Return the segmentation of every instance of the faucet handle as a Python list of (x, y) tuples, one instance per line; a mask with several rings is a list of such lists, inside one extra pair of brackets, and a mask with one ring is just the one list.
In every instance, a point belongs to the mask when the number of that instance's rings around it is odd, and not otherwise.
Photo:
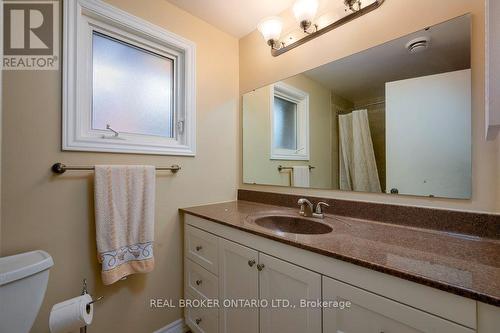
[(327, 203), (323, 202), (318, 202), (315, 209), (315, 213), (318, 214), (323, 214), (323, 208), (321, 207), (329, 207), (331, 206)]

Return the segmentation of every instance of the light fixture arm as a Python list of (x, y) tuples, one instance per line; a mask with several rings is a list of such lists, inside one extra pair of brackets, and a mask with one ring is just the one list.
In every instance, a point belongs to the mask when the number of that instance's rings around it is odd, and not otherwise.
[(267, 43), (271, 48), (271, 50), (275, 50), (275, 51), (280, 49), (284, 47), (284, 43), (274, 39), (269, 39)]
[[(344, 3), (348, 9), (352, 11), (353, 12), (359, 11), (361, 8), (361, 4), (362, 6), (361, 0), (344, 0)], [(357, 6), (357, 9), (354, 7)], [(347, 9), (346, 10), (347, 12)]]
[(361, 8), (357, 10), (354, 8), (355, 4), (359, 2), (359, 0), (345, 0), (345, 4), (352, 10), (355, 9), (352, 13), (320, 29), (316, 28), (314, 32), (308, 32), (310, 25), (306, 28), (304, 28), (303, 22), (300, 23), (301, 27), (307, 35), (293, 43), (286, 45), (281, 44), (278, 48), (276, 40), (271, 47), (271, 52), (272, 56), (276, 57), (287, 52), (316, 38), (343, 25), (348, 23), (379, 8), (386, 0), (377, 0), (371, 4), (365, 7)]

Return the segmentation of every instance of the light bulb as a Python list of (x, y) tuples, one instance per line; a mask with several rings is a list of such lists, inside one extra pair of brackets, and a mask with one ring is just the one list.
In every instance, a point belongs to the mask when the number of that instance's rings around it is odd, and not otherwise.
[(301, 25), (301, 27), (305, 30), (310, 26), (317, 12), (318, 8), (318, 0), (297, 0), (293, 6), (293, 12), (296, 19)]
[(257, 28), (263, 36), (267, 43), (272, 46), (279, 40), (282, 31), (283, 23), (281, 17), (269, 17), (264, 19), (259, 23)]

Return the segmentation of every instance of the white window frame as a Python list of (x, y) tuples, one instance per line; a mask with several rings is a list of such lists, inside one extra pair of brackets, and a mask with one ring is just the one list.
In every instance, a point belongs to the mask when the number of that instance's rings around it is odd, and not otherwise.
[[(64, 12), (63, 55), (64, 59), (63, 76), (63, 122), (62, 145), (63, 150), (133, 153), (146, 154), (195, 156), (196, 150), (196, 88), (195, 75), (196, 47), (192, 42), (99, 0), (69, 0), (64, 3)], [(92, 129), (92, 37), (94, 30), (124, 42), (155, 53), (173, 60), (174, 68), (174, 138), (168, 138), (159, 136), (128, 133), (120, 133), (118, 137), (113, 137), (111, 131)], [(119, 132), (120, 128), (113, 128)]]
[[(270, 105), (271, 137), (271, 160), (295, 160), (306, 161), (310, 160), (309, 147), (309, 94), (301, 90), (282, 82), (279, 82), (272, 85), (270, 89)], [(274, 129), (274, 100), (275, 96), (292, 102), (297, 105), (297, 150), (285, 149), (281, 149), (274, 147), (275, 136)]]

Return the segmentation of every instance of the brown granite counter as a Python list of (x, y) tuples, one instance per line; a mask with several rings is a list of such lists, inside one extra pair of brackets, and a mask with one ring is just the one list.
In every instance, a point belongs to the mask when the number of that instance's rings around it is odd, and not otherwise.
[(327, 214), (325, 219), (317, 221), (328, 225), (334, 230), (328, 234), (311, 235), (293, 234), (267, 229), (254, 223), (254, 218), (258, 215), (268, 214), (298, 216), (298, 208), (295, 209), (239, 200), (232, 202), (180, 209), (182, 212), (190, 214), (287, 244), (395, 276), (489, 304), (500, 306), (500, 240), (449, 232), (424, 229)]

